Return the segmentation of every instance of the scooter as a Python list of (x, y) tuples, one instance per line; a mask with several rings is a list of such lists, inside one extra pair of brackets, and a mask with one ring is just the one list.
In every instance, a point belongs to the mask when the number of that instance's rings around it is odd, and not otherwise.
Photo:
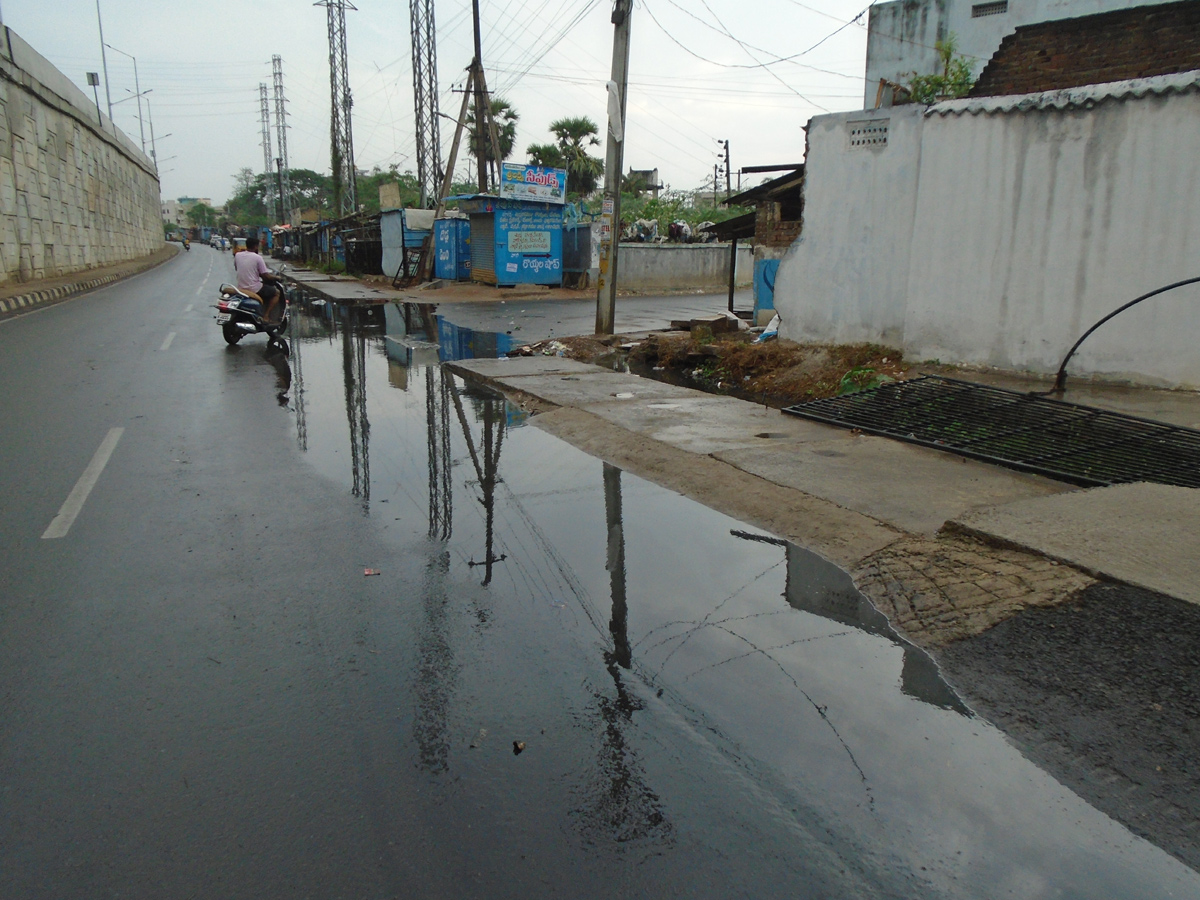
[(282, 316), (279, 321), (267, 322), (263, 317), (264, 308), (262, 303), (231, 284), (222, 284), (219, 289), (220, 301), (212, 306), (218, 311), (215, 317), (227, 344), (234, 345), (248, 334), (265, 333), (269, 336), (268, 345), (278, 348), (286, 354), (290, 353), (290, 348), (282, 336), (289, 324), (289, 300), (285, 283), (280, 279), (274, 283), (280, 293), (276, 308), (282, 307)]

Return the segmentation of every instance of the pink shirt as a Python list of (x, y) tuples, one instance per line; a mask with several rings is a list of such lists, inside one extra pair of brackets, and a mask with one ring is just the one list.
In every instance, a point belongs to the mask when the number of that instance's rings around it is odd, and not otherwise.
[(257, 253), (249, 251), (243, 251), (236, 254), (234, 259), (235, 271), (237, 275), (237, 287), (243, 290), (248, 290), (257, 293), (263, 286), (262, 274), (270, 272), (262, 256)]

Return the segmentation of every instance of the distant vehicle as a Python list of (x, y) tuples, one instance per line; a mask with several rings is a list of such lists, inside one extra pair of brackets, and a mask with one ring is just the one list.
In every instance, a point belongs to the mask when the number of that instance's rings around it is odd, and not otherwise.
[(236, 237), (232, 239), (232, 248), (234, 254), (246, 250), (246, 237)]

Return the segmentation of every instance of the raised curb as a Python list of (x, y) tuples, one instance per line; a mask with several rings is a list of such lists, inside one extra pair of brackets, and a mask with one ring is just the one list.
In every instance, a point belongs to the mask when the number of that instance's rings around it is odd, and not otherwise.
[(164, 256), (160, 259), (145, 260), (140, 264), (126, 270), (121, 270), (102, 276), (58, 286), (54, 288), (34, 291), (0, 300), (0, 315), (13, 313), (45, 303), (66, 298), (73, 295), (86, 292), (147, 271), (172, 259), (180, 252), (177, 248), (174, 254)]

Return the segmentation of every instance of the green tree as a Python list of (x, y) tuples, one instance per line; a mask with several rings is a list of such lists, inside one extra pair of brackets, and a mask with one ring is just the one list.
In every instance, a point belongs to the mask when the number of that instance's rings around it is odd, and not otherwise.
[(965, 96), (974, 84), (971, 61), (957, 52), (957, 39), (955, 33), (949, 33), (945, 39), (934, 42), (942, 68), (942, 72), (929, 75), (912, 74), (906, 86), (911, 100), (918, 103), (930, 104), (947, 99), (956, 99)]
[(583, 196), (593, 193), (604, 170), (603, 160), (588, 155), (587, 149), (599, 145), (598, 128), (595, 122), (587, 116), (562, 118), (551, 123), (550, 130), (556, 137), (556, 145), (568, 174), (567, 194)]
[(420, 202), (420, 186), (416, 177), (410, 170), (401, 174), (395, 164), (385, 170), (376, 165), (368, 175), (360, 175), (357, 182), (359, 203), (364, 212), (373, 214), (380, 211), (379, 189), (382, 185), (394, 182), (399, 185), (400, 201), (402, 207), (417, 207)]
[[(514, 147), (519, 114), (508, 101), (501, 97), (497, 96), (491, 99), (489, 104), (492, 117), (496, 125), (501, 161), (508, 159)], [(482, 151), (484, 159), (489, 163), (494, 161), (490, 141), (486, 129), (486, 123), (483, 123), (482, 133), (473, 102), (469, 109), (467, 123), (469, 138), (469, 153), (478, 160)]]
[(529, 163), (533, 165), (552, 168), (566, 168), (566, 161), (559, 147), (555, 144), (530, 144), (526, 151)]
[[(254, 174), (250, 169), (242, 169), (235, 178), (236, 193), (226, 203), (226, 219), (231, 223), (244, 226), (259, 226), (275, 224), (277, 201), (277, 181), (273, 174)], [(291, 169), (290, 174), (293, 203), (302, 209), (316, 209), (325, 214), (331, 214), (332, 189), (330, 176), (306, 169)]]
[(187, 215), (188, 221), (194, 226), (199, 227), (212, 226), (216, 224), (217, 218), (216, 210), (212, 207), (199, 201), (187, 210)]

